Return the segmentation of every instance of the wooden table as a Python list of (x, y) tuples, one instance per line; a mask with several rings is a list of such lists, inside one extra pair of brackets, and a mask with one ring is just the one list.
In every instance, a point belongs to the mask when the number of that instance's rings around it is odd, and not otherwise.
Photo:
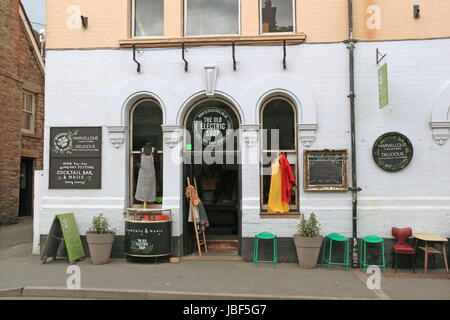
[[(437, 235), (427, 234), (413, 234), (416, 239), (416, 253), (418, 248), (424, 251), (424, 257), (425, 261), (424, 266), (425, 273), (427, 273), (428, 265), (428, 254), (441, 254), (443, 255), (446, 272), (448, 274), (449, 272), (447, 258), (446, 249), (445, 247), (448, 240), (445, 238)], [(442, 251), (437, 250), (433, 245), (435, 243), (440, 243)], [(418, 242), (419, 240), (425, 243), (425, 247), (418, 247)]]

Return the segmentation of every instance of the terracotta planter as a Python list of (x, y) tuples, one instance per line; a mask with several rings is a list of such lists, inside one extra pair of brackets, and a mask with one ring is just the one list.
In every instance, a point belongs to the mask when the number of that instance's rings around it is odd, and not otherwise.
[(298, 235), (294, 235), (294, 240), (300, 267), (305, 268), (315, 268), (316, 266), (323, 240), (323, 236), (319, 236), (315, 238), (311, 238), (301, 237)]
[(115, 233), (99, 234), (93, 234), (87, 233), (86, 236), (89, 247), (90, 254), (91, 258), (91, 264), (105, 264), (109, 262), (112, 246), (114, 241)]

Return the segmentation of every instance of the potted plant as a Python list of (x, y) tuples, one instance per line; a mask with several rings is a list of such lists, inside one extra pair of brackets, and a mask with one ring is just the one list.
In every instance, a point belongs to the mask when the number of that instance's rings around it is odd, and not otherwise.
[(320, 230), (320, 226), (314, 213), (311, 213), (308, 220), (304, 218), (306, 217), (302, 217), (299, 225), (298, 226), (298, 234), (294, 234), (294, 240), (295, 244), (300, 267), (305, 268), (315, 268), (316, 266), (323, 240), (323, 237), (319, 234)]
[(115, 235), (115, 232), (111, 229), (108, 221), (106, 217), (103, 217), (103, 214), (99, 214), (99, 215), (93, 218), (91, 226), (86, 232), (86, 236), (89, 248), (91, 259), (91, 264), (105, 264), (109, 262), (110, 255)]

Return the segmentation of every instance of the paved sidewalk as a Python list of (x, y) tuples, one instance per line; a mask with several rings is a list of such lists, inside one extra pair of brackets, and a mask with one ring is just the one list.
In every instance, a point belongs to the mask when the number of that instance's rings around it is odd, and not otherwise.
[[(15, 243), (10, 238), (8, 247), (0, 244), (0, 291), (0, 297), (32, 297), (138, 299), (443, 299), (450, 300), (450, 280), (426, 279), (417, 279), (381, 277), (381, 290), (369, 290), (365, 281), (368, 276), (359, 271), (336, 269), (330, 271), (322, 267), (312, 270), (300, 269), (297, 264), (282, 263), (273, 269), (271, 264), (260, 264), (258, 268), (249, 262), (229, 261), (191, 261), (181, 260), (179, 264), (163, 263), (131, 263), (123, 259), (112, 259), (108, 265), (93, 265), (87, 260), (77, 264), (81, 271), (81, 290), (66, 290), (66, 281), (69, 276), (66, 272), (69, 265), (67, 260), (61, 259), (42, 265), (38, 256), (31, 255), (31, 243), (23, 242)], [(5, 234), (15, 234), (4, 229), (16, 228), (23, 231), (23, 226), (0, 227), (0, 243), (3, 243)], [(433, 270), (435, 274), (443, 270)]]

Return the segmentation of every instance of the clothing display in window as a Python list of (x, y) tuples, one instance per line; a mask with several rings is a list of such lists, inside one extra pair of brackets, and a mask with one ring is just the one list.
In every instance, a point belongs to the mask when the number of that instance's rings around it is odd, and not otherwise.
[(141, 153), (141, 158), (140, 167), (136, 189), (135, 198), (137, 200), (145, 202), (154, 202), (156, 197), (156, 180), (155, 169), (154, 165), (153, 154), (147, 156), (145, 153)]
[(283, 154), (275, 160), (272, 164), (272, 174), (271, 178), (268, 202), (268, 213), (285, 213), (290, 211), (289, 204), (291, 200), (291, 190), (293, 185), (295, 181), (295, 177), (293, 173), (289, 163), (286, 157)]
[(282, 180), (281, 193), (282, 191), (282, 200), (285, 202), (290, 203), (291, 201), (291, 191), (292, 187), (295, 182), (295, 177), (289, 162), (284, 154), (282, 154), (279, 158)]
[(279, 159), (275, 159), (277, 160), (272, 163), (272, 172), (270, 186), (268, 202), (268, 213), (284, 213), (289, 211), (289, 203), (284, 201), (282, 197), (282, 171), (280, 165)]

